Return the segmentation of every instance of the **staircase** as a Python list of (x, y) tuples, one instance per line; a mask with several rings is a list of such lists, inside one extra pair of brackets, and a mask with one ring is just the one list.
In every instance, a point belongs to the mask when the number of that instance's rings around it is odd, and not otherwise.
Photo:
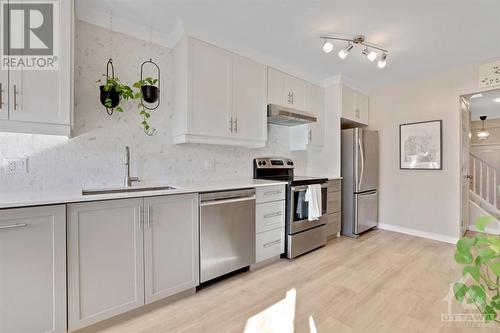
[(500, 166), (494, 166), (485, 161), (474, 153), (470, 153), (470, 170), (472, 177), (472, 181), (470, 187), (470, 200), (489, 214), (493, 216), (498, 220), (500, 220)]

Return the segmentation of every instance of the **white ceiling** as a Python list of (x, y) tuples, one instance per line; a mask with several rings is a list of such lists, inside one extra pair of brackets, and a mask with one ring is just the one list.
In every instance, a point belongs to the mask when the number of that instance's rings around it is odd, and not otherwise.
[[(77, 0), (77, 15), (80, 19), (109, 27), (109, 19), (105, 19), (112, 9), (115, 22), (128, 22), (134, 31), (149, 31), (150, 27), (155, 31), (155, 40), (168, 40), (172, 29), (177, 30), (181, 21), (186, 33), (225, 48), (318, 83), (339, 74), (346, 76), (360, 88), (366, 90), (376, 86), (424, 77), (434, 72), (487, 61), (500, 57), (500, 0), (383, 0), (373, 1), (309, 0), (185, 0), (181, 1), (153, 0)], [(344, 44), (335, 44), (335, 52), (328, 54), (321, 52), (321, 42), (318, 37), (324, 33), (365, 34), (368, 41), (382, 45), (390, 50), (387, 67), (381, 70), (360, 55), (361, 49), (357, 50), (344, 60), (337, 58), (336, 53)], [(100, 15), (101, 19), (91, 19)]]
[(486, 119), (500, 119), (500, 102), (494, 102), (495, 99), (500, 99), (500, 89), (498, 90), (494, 90), (487, 92), (482, 93), (482, 96), (477, 98), (473, 98), (470, 100), (471, 120), (479, 120), (479, 117), (483, 115), (489, 117)]

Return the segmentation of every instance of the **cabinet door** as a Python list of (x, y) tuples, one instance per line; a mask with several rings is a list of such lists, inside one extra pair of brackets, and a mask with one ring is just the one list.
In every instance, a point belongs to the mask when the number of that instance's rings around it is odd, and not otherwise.
[(0, 214), (0, 332), (24, 332), (28, 333), (66, 332), (66, 242), (65, 219), (65, 206), (42, 207), (2, 210)]
[(288, 105), (296, 109), (302, 110), (309, 111), (306, 106), (306, 82), (300, 79), (287, 75), (286, 86), (287, 96), (290, 95), (290, 102)]
[(73, 331), (97, 322), (138, 307), (144, 304), (143, 234), (141, 214), (142, 206), (142, 199), (126, 199), (68, 205), (68, 310), (69, 330)]
[(190, 109), (188, 116), (189, 133), (211, 136), (224, 137), (231, 135), (232, 80), (232, 56), (230, 52), (195, 39), (191, 39), (191, 64)]
[(145, 291), (146, 303), (150, 303), (185, 290), (196, 287), (199, 283), (199, 234), (198, 211), (198, 195), (188, 194), (148, 198), (144, 199), (146, 216), (145, 237)]
[(347, 120), (355, 121), (354, 111), (355, 107), (355, 91), (347, 86), (343, 85), (341, 88), (341, 104), (342, 108), (341, 112), (342, 118), (349, 119)]
[(9, 86), (8, 76), (8, 72), (9, 71), (0, 69), (0, 120), (7, 120), (9, 112), (8, 114), (9, 105), (8, 100), (9, 94), (8, 90)]
[(368, 125), (369, 119), (369, 97), (359, 92), (356, 92), (355, 99), (354, 120), (360, 123)]
[(325, 119), (324, 88), (314, 85), (309, 85), (308, 94), (310, 102), (311, 112), (313, 114), (317, 117), (317, 122), (309, 124), (309, 145), (316, 147), (321, 147), (324, 145), (325, 129)]
[(287, 106), (290, 102), (287, 98), (286, 74), (272, 68), (268, 67), (268, 104), (274, 104), (278, 105)]
[(267, 113), (266, 109), (267, 89), (267, 67), (244, 57), (237, 55), (233, 55), (233, 101), (234, 135), (242, 139), (266, 140), (267, 134)]
[[(29, 122), (70, 125), (71, 93), (71, 41), (72, 37), (70, 28), (60, 29), (60, 35), (58, 43), (59, 49), (58, 64), (59, 70), (11, 70), (9, 74), (10, 109), (9, 118), (11, 120)], [(59, 1), (59, 16), (54, 19), (59, 21), (57, 26), (71, 26), (72, 12), (72, 1)], [(11, 24), (23, 24), (22, 19)], [(23, 31), (24, 27), (20, 26), (18, 31)]]

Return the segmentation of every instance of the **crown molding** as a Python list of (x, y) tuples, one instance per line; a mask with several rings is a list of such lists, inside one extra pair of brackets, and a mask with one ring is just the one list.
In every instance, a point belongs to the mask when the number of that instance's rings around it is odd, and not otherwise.
[[(113, 17), (113, 31), (121, 33), (146, 41), (150, 41), (154, 44), (169, 48), (173, 48), (184, 35), (184, 27), (182, 21), (178, 21), (172, 30), (168, 33), (164, 33), (136, 23), (116, 17)], [(110, 29), (110, 17), (108, 13), (100, 12), (90, 9), (84, 5), (84, 1), (78, 1), (76, 8), (76, 17), (80, 20), (106, 29)]]
[(352, 80), (344, 75), (339, 74), (334, 76), (333, 76), (323, 80), (322, 85), (324, 88), (329, 87), (335, 85), (344, 85), (367, 95), (368, 95), (369, 91), (370, 90), (362, 85), (357, 84)]

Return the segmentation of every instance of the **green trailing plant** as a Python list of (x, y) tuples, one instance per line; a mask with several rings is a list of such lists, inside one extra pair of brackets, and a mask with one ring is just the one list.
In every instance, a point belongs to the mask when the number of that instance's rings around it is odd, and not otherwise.
[(140, 100), (137, 106), (139, 114), (142, 118), (141, 125), (143, 128), (145, 133), (150, 136), (155, 134), (156, 130), (149, 125), (150, 114), (144, 105), (141, 89), (141, 85), (154, 85), (157, 81), (156, 79), (148, 78), (137, 82), (132, 86), (138, 89), (138, 91), (134, 93), (133, 89), (129, 86), (120, 82), (119, 78), (115, 77), (109, 77), (104, 74), (104, 78), (97, 81), (97, 82), (102, 84), (105, 95), (104, 100), (101, 100), (104, 106), (108, 109), (113, 109), (119, 112), (124, 112), (123, 107), (119, 105), (115, 106), (112, 97), (114, 93), (118, 94), (120, 100)]
[(488, 235), (484, 233), (485, 227), (495, 219), (490, 216), (484, 216), (474, 222), (478, 231), (473, 237), (462, 237), (458, 242), (456, 246), (455, 261), (464, 266), (462, 273), (463, 277), (462, 282), (458, 282), (454, 284), (453, 288), (455, 299), (461, 303), (465, 301), (469, 304), (474, 304), (482, 315), (485, 322), (495, 321), (496, 323), (500, 323), (497, 318), (500, 307), (500, 236), (496, 235)]
[[(113, 91), (117, 93), (120, 99), (128, 100), (135, 98), (132, 89), (127, 85), (121, 83), (118, 77), (107, 77), (107, 75), (103, 74), (103, 77), (105, 77), (105, 82), (102, 83), (103, 79), (96, 81), (104, 85), (104, 91), (108, 93), (103, 104), (108, 108), (113, 108), (113, 102), (109, 95)], [(115, 109), (118, 112), (122, 112), (124, 111), (122, 107), (118, 105)]]

